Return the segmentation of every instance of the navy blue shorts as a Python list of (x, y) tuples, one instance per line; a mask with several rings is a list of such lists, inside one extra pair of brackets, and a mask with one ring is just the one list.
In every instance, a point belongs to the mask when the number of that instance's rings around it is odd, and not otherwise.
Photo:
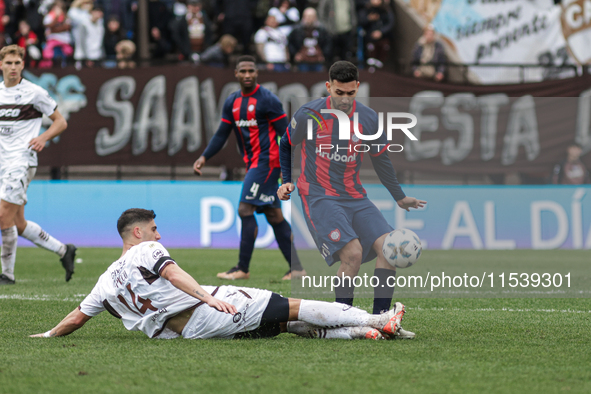
[(269, 207), (276, 208), (280, 208), (281, 204), (278, 198), (277, 193), (279, 186), (278, 182), (280, 174), (280, 168), (273, 169), (256, 167), (248, 170), (245, 177), (241, 194), (240, 202), (242, 202), (257, 206), (256, 213), (262, 213), (265, 208)]
[(377, 257), (373, 245), (377, 239), (393, 230), (377, 207), (368, 198), (356, 199), (340, 199), (320, 197), (301, 196), (304, 213), (309, 230), (321, 254), (329, 266), (340, 260), (336, 253), (352, 240), (358, 239), (363, 249), (362, 263), (370, 261)]

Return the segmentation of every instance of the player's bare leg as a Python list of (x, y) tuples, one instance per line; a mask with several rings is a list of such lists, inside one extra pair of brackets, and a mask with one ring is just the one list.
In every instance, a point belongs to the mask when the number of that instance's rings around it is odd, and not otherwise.
[(358, 274), (362, 261), (363, 252), (362, 247), (358, 239), (354, 239), (345, 245), (342, 249), (337, 252), (341, 262), (340, 266), (337, 272), (338, 277), (341, 279), (341, 283), (335, 287), (335, 301), (342, 304), (353, 305), (354, 293), (353, 278)]
[(31, 221), (27, 221), (24, 214), (25, 206), (21, 205), (15, 217), (15, 222), (17, 229), (19, 235), (32, 242), (37, 246), (57, 254), (60, 258), (62, 265), (66, 272), (65, 278), (66, 282), (70, 280), (74, 272), (74, 261), (77, 248), (71, 244), (66, 245), (55, 238), (46, 232), (36, 223)]
[(294, 246), (293, 245), (293, 236), (290, 224), (286, 221), (280, 208), (267, 207), (263, 210), (267, 220), (272, 227), (279, 247), (290, 268), (288, 272), (284, 275), (283, 280), (288, 280), (300, 278), (308, 274), (307, 273), (302, 266)]
[[(377, 255), (376, 266), (374, 273), (374, 276), (378, 278), (380, 285), (374, 288), (374, 296), (373, 313), (376, 314), (382, 313), (390, 309), (391, 304), (395, 287), (394, 288), (396, 277), (396, 268), (389, 264), (383, 255), (382, 248), (383, 243), (388, 233), (386, 233), (377, 239), (372, 246)], [(400, 327), (398, 327), (396, 334), (389, 336), (389, 339), (414, 339), (416, 334)]]
[(307, 336), (305, 331), (319, 329), (336, 329), (349, 328), (344, 330), (316, 333), (316, 337), (329, 338), (341, 338), (346, 339), (361, 338), (382, 339), (372, 329), (379, 330), (382, 334), (389, 335), (394, 334), (398, 329), (404, 313), (404, 305), (396, 303), (395, 308), (385, 313), (378, 315), (372, 314), (360, 309), (339, 303), (332, 303), (320, 301), (296, 299), (289, 298), (289, 321), (287, 327), (288, 331), (301, 335)]
[(241, 231), (241, 236), (239, 254), (239, 261), (236, 266), (225, 272), (218, 273), (217, 277), (221, 279), (235, 280), (244, 279), (250, 279), (249, 267), (257, 235), (258, 235), (258, 226), (254, 214), (257, 207), (251, 204), (240, 202), (238, 209), (239, 216), (242, 222)]
[(0, 276), (0, 285), (7, 285), (15, 283), (14, 268), (16, 259), (16, 255), (18, 234), (17, 228), (15, 222), (15, 218), (21, 205), (10, 203), (4, 200), (0, 200), (0, 228), (2, 236), (2, 246), (0, 260), (1, 261), (2, 273)]

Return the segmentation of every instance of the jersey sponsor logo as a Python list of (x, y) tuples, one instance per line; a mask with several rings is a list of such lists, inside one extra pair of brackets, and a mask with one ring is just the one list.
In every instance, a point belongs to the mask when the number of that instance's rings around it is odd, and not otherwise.
[(354, 154), (350, 155), (345, 154), (341, 155), (337, 152), (333, 152), (333, 153), (325, 151), (324, 150), (323, 152), (321, 147), (317, 147), (315, 153), (320, 157), (327, 159), (331, 161), (340, 162), (346, 162), (344, 163), (352, 162), (356, 161), (357, 157), (357, 153), (352, 153)]
[(253, 127), (258, 126), (257, 120), (255, 119), (251, 119), (253, 120), (242, 120), (236, 121), (236, 126), (239, 127)]
[(7, 136), (12, 134), (13, 132), (13, 128), (10, 126), (0, 126), (0, 135), (4, 135)]
[(337, 242), (340, 241), (341, 237), (341, 234), (339, 229), (334, 229), (336, 230), (331, 231), (329, 235), (329, 237), (333, 242)]
[(259, 200), (263, 202), (273, 202), (275, 201), (275, 197), (272, 195), (266, 195), (262, 193), (260, 194)]
[(17, 117), (20, 115), (21, 111), (21, 109), (17, 108), (4, 108), (0, 109), (0, 117)]
[(154, 250), (154, 252), (152, 254), (153, 259), (157, 261), (158, 260), (162, 257), (164, 257), (164, 252), (160, 249), (156, 249), (158, 250)]

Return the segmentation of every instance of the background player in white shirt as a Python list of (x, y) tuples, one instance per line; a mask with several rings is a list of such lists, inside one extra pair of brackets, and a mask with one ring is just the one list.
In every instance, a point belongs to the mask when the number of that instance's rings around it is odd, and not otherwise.
[[(0, 49), (0, 64), (4, 80), (0, 85), (0, 226), (2, 238), (0, 285), (15, 284), (14, 271), (18, 234), (41, 247), (58, 254), (66, 273), (66, 281), (70, 280), (74, 270), (74, 261), (76, 249), (74, 245), (65, 245), (48, 234), (37, 224), (24, 218), (24, 210), (27, 199), (26, 193), (29, 183), (33, 179), (37, 165), (37, 152), (41, 152), (48, 141), (62, 133), (67, 128), (67, 122), (57, 109), (57, 104), (44, 89), (22, 78), (25, 50), (13, 44)], [(53, 121), (52, 125), (43, 133), (39, 134), (44, 113)]]
[(157, 242), (161, 238), (154, 220), (154, 211), (134, 208), (126, 211), (118, 218), (117, 227), (123, 242), (122, 256), (103, 273), (89, 295), (55, 327), (45, 333), (34, 335), (30, 337), (52, 337), (68, 335), (81, 327), (94, 316), (105, 310), (121, 320), (128, 330), (140, 330), (152, 338), (174, 338), (180, 336), (188, 339), (209, 338), (256, 338), (273, 336), (285, 331), (308, 337), (353, 339), (357, 338), (380, 339), (396, 335), (404, 313), (404, 306), (398, 302), (394, 309), (380, 315), (372, 315), (367, 312), (344, 304), (286, 298), (266, 290), (228, 286), (200, 286), (194, 278), (179, 267), (161, 244)]

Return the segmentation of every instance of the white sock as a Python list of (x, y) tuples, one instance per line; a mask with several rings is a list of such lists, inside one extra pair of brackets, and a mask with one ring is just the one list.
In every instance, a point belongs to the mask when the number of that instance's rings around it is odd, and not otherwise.
[(335, 302), (331, 303), (319, 301), (307, 300), (301, 300), (298, 320), (322, 327), (327, 328), (349, 327), (356, 326), (373, 326), (378, 323), (380, 315), (372, 315), (365, 311), (348, 305)]
[(21, 236), (32, 242), (38, 246), (45, 249), (53, 252), (57, 254), (60, 258), (63, 257), (67, 249), (66, 245), (54, 238), (46, 232), (36, 223), (31, 221), (27, 221), (27, 225), (23, 232)]
[(352, 327), (330, 328), (324, 328), (300, 321), (292, 321), (287, 323), (287, 331), (303, 337), (311, 338), (332, 339), (364, 339), (366, 333), (373, 329), (370, 327)]
[(16, 254), (18, 234), (16, 225), (6, 229), (1, 230), (2, 240), (2, 244), (1, 255), (0, 259), (2, 268), (2, 273), (11, 280), (15, 280), (14, 274), (14, 270), (16, 258)]

